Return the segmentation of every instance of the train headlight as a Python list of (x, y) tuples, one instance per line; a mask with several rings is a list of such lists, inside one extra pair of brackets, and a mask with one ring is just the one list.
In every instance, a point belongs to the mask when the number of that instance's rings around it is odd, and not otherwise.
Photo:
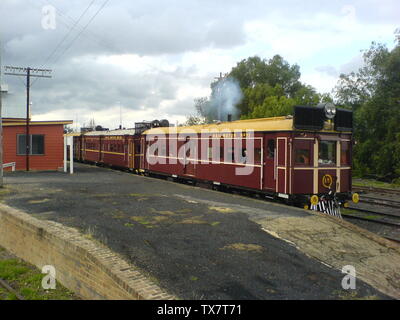
[(358, 203), (359, 201), (359, 194), (357, 193), (353, 193), (352, 197), (352, 201), (355, 203)]
[(310, 200), (311, 204), (313, 205), (317, 205), (319, 201), (319, 199), (317, 195), (313, 195)]
[(325, 116), (329, 119), (333, 119), (335, 117), (336, 113), (336, 108), (334, 104), (330, 103), (326, 103), (324, 106), (325, 112)]

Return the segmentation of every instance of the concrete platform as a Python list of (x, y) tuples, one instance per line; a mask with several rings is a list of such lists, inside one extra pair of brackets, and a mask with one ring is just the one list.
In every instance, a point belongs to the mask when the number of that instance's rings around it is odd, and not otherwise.
[[(371, 299), (400, 298), (400, 250), (399, 246), (345, 222), (339, 222), (335, 219), (299, 209), (255, 199), (208, 190), (195, 187), (93, 166), (77, 164), (75, 175), (58, 172), (18, 172), (6, 173), (7, 190), (1, 193), (2, 202), (31, 214), (40, 219), (52, 220), (77, 229), (89, 236), (98, 240), (139, 268), (161, 287), (170, 293), (183, 299)], [(343, 290), (341, 285), (344, 275), (340, 270), (347, 265), (355, 266), (357, 274), (356, 290)]]

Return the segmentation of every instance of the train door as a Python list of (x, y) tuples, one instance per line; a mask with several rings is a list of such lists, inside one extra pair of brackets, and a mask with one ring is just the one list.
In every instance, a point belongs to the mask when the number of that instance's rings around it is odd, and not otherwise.
[(128, 152), (129, 158), (128, 156), (129, 162), (128, 166), (131, 170), (132, 169), (134, 168), (135, 152), (135, 144), (133, 139), (129, 139), (128, 146)]
[(275, 191), (276, 185), (275, 159), (276, 149), (276, 141), (275, 137), (268, 136), (264, 138), (264, 150), (263, 173), (264, 181), (263, 188), (268, 190)]
[[(192, 140), (188, 142), (189, 139), (187, 138), (185, 145), (184, 155), (185, 159), (184, 172), (185, 175), (195, 176), (196, 174), (197, 150), (197, 146), (194, 145), (194, 143), (197, 143), (197, 140)], [(191, 143), (191, 147), (186, 149), (186, 146), (189, 144), (187, 143)]]
[(84, 137), (80, 136), (78, 138), (78, 160), (81, 161), (83, 160), (83, 155), (82, 157), (83, 149), (83, 138)]
[(287, 193), (287, 138), (285, 137), (279, 137), (278, 139), (277, 137), (276, 159), (276, 191), (279, 193)]
[(104, 162), (104, 153), (103, 151), (104, 147), (103, 136), (99, 136), (99, 140), (98, 138), (99, 143), (98, 147), (99, 153), (99, 162)]
[(80, 147), (81, 147), (81, 160), (84, 161), (86, 160), (86, 140), (85, 136), (82, 136)]
[[(147, 155), (148, 149), (147, 151), (147, 146), (145, 142), (145, 138), (143, 136), (140, 140), (140, 147), (142, 151), (141, 150), (140, 159), (140, 169), (146, 169), (145, 166), (145, 158)], [(149, 164), (147, 162), (147, 169), (149, 168)]]

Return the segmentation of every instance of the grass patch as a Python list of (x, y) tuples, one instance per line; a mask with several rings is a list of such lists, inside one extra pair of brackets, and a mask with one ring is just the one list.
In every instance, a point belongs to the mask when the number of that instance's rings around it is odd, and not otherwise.
[(262, 246), (254, 244), (235, 243), (223, 247), (222, 249), (230, 249), (242, 251), (251, 251), (260, 252), (263, 250)]
[(233, 209), (225, 207), (217, 207), (211, 206), (213, 207), (209, 207), (209, 209), (217, 211), (221, 213), (233, 213), (234, 211)]
[(148, 225), (152, 223), (152, 222), (149, 218), (141, 216), (133, 216), (131, 217), (130, 218), (130, 219), (143, 225)]
[(185, 209), (176, 210), (177, 213), (186, 214), (184, 213), (189, 213), (193, 212), (189, 209), (185, 208)]
[(333, 293), (339, 297), (339, 299), (346, 300), (379, 300), (379, 297), (375, 296), (376, 295), (366, 296), (362, 296), (364, 297), (358, 296), (358, 292), (353, 290), (345, 291), (341, 290), (343, 291), (336, 291)]
[(28, 201), (29, 204), (38, 204), (45, 203), (51, 200), (47, 198), (43, 199), (31, 200)]
[(357, 178), (353, 178), (353, 186), (368, 187), (382, 188), (395, 189), (400, 189), (400, 184), (383, 182), (372, 179), (365, 179)]
[(182, 224), (209, 224), (206, 221), (201, 219), (203, 217), (201, 216), (196, 216), (194, 217), (185, 219), (179, 222)]
[(356, 211), (349, 209), (343, 208), (342, 211), (342, 215), (346, 216), (353, 216), (365, 218), (374, 220), (378, 219), (378, 220), (382, 218), (381, 216), (369, 214), (364, 213)]
[(11, 193), (11, 191), (8, 187), (4, 186), (1, 188), (0, 189), (0, 196), (7, 195), (7, 194)]

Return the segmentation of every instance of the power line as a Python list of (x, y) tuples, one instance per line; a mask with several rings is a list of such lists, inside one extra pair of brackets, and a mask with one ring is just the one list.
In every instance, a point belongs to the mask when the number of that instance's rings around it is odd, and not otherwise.
[(75, 22), (72, 27), (66, 34), (62, 40), (61, 40), (53, 51), (47, 58), (43, 64), (46, 64), (51, 58), (62, 44), (68, 37), (72, 32), (74, 29), (78, 24), (83, 17), (93, 4), (94, 4), (95, 0), (92, 0), (85, 10)]
[[(75, 27), (79, 24), (80, 21), (93, 4), (94, 4), (95, 0), (92, 0), (85, 10), (83, 12), (75, 22), (73, 25), (65, 35), (61, 41), (59, 42), (55, 48), (51, 53), (46, 59), (44, 63), (42, 65), (46, 64), (56, 52), (60, 47), (62, 44), (68, 37), (73, 31)], [(33, 86), (36, 81), (40, 78), (36, 78), (31, 85)]]
[(72, 41), (69, 44), (66, 48), (58, 57), (53, 63), (55, 63), (70, 49), (73, 44), (81, 35), (87, 28), (96, 17), (101, 11), (109, 1), (110, 0), (105, 0), (104, 2), (98, 10), (92, 17), (88, 22)]
[[(80, 34), (86, 37), (91, 40), (95, 41), (98, 45), (111, 51), (112, 52), (116, 51), (123, 52), (122, 48), (116, 46), (114, 45), (108, 44), (96, 34), (89, 30), (82, 30), (87, 28), (87, 26), (84, 28), (78, 25), (77, 24), (76, 28), (81, 30)], [(61, 10), (55, 7), (54, 5), (42, 0), (36, 0), (45, 5), (52, 5), (56, 10), (57, 15), (63, 18), (67, 18), (75, 24), (76, 20)], [(143, 64), (147, 65), (151, 69), (154, 71), (164, 71), (157, 67), (145, 62)], [(63, 21), (62, 21), (65, 26), (69, 29), (72, 29), (71, 25)], [(30, 2), (30, 4), (36, 7), (40, 7), (35, 3)], [(35, 79), (34, 83), (41, 79)], [(103, 3), (102, 7), (106, 6)], [(57, 60), (62, 56), (60, 55)], [(82, 32), (87, 31), (84, 33)]]
[[(73, 44), (82, 34), (87, 28), (90, 24), (105, 6), (109, 1), (110, 0), (105, 0), (103, 4), (101, 6), (92, 17), (88, 22), (77, 35), (62, 52), (53, 62), (54, 65), (69, 49), (70, 49)], [(90, 7), (92, 3), (88, 6)], [(36, 78), (36, 80), (34, 83), (38, 80)], [(86, 9), (85, 12), (87, 11)]]
[[(56, 10), (56, 14), (62, 18), (66, 18), (70, 20), (73, 23), (77, 22), (76, 21), (76, 20), (63, 11), (58, 8), (53, 4), (48, 3), (50, 2), (39, 0), (34, 0), (40, 2), (44, 5), (49, 5), (53, 6)], [(100, 40), (94, 38), (99, 38), (99, 35), (96, 34), (91, 31), (87, 31), (85, 35), (86, 36), (90, 35), (92, 36), (92, 40), (95, 40), (98, 44), (102, 44)], [(67, 23), (61, 19), (62, 23), (69, 29), (71, 29), (71, 25), (68, 23)], [(40, 7), (35, 3), (34, 5), (32, 2), (29, 2), (33, 5), (38, 8)], [(81, 29), (83, 28), (78, 25), (77, 28)], [(31, 1), (33, 0), (29, 0)]]

